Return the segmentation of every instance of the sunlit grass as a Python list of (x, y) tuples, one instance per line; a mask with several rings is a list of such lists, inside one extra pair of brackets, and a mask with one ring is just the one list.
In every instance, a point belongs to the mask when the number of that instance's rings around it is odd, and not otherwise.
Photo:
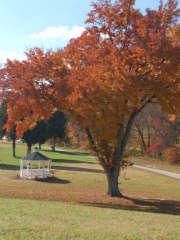
[(1, 216), (0, 223), (0, 233), (1, 239), (36, 239), (73, 239), (90, 240), (94, 239), (103, 240), (138, 239), (179, 239), (180, 235), (179, 231), (180, 225), (180, 216), (167, 215), (143, 212), (133, 211), (98, 208), (49, 202), (43, 202), (23, 200), (5, 199), (0, 199), (0, 212)]

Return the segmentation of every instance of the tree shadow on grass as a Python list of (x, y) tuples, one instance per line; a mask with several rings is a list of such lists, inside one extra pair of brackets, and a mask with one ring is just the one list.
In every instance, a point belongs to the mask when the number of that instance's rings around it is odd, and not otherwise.
[[(78, 152), (70, 150), (69, 151), (67, 150), (55, 150), (55, 153), (58, 153), (70, 155), (77, 155), (88, 156), (90, 155), (86, 152)], [(50, 152), (54, 152), (52, 150), (48, 149), (42, 149), (39, 151)]]
[(97, 162), (93, 162), (85, 161), (78, 160), (64, 159), (53, 159), (52, 157), (52, 163), (71, 163), (69, 164), (74, 163), (82, 163), (93, 164), (97, 164)]
[[(83, 156), (88, 157), (89, 155), (85, 153), (82, 153), (84, 155), (81, 155), (81, 153), (77, 153), (73, 152), (59, 151), (55, 151), (55, 153), (59, 153), (60, 155), (60, 157), (58, 158), (52, 158), (52, 162), (61, 163), (82, 163), (97, 164), (97, 160), (93, 161), (86, 161), (69, 159), (62, 159), (61, 153), (62, 154), (64, 154), (74, 156), (79, 156), (83, 157)], [(44, 153), (43, 154), (49, 153), (53, 153), (52, 150), (51, 150), (44, 149), (40, 151)], [(91, 159), (93, 160), (94, 158), (92, 157)]]
[(68, 151), (64, 151), (59, 150), (55, 151), (58, 152), (62, 154), (73, 155), (87, 156), (88, 158), (89, 154), (85, 152), (78, 152)]
[(83, 168), (73, 167), (59, 166), (52, 166), (52, 169), (64, 170), (68, 171), (72, 171), (83, 172), (81, 171), (86, 172), (101, 173), (104, 172), (102, 170), (94, 169)]
[[(27, 180), (29, 181), (34, 181), (46, 183), (59, 184), (67, 184), (71, 183), (71, 181), (57, 178), (58, 177), (51, 176), (53, 177), (43, 178), (45, 179), (37, 178), (29, 179)], [(11, 180), (22, 180), (23, 182), (24, 178), (23, 180), (20, 176), (20, 175), (17, 174), (17, 175), (11, 177)], [(26, 181), (27, 179), (25, 179)]]
[(68, 180), (60, 179), (59, 178), (52, 176), (54, 177), (50, 177), (45, 179), (33, 179), (36, 181), (45, 183), (60, 184), (68, 184), (72, 182)]
[(121, 198), (119, 204), (115, 203), (101, 203), (93, 202), (95, 203), (87, 202), (79, 202), (79, 203), (84, 205), (96, 207), (101, 208), (109, 208), (119, 210), (137, 211), (140, 212), (148, 212), (152, 213), (165, 214), (176, 215), (180, 216), (180, 201), (170, 200), (150, 199), (143, 199), (137, 198), (123, 197), (121, 203)]
[(20, 170), (20, 167), (16, 165), (4, 164), (0, 164), (0, 169), (3, 170)]
[(88, 154), (84, 152), (80, 152), (66, 151), (57, 150), (54, 152), (51, 151), (53, 150), (48, 150), (46, 149), (44, 150), (44, 149), (40, 151), (43, 152), (48, 153), (46, 152), (51, 153), (56, 153), (69, 155), (74, 156), (83, 156), (81, 157), (85, 156), (83, 157), (89, 157), (93, 159), (97, 157), (93, 156), (91, 156)]

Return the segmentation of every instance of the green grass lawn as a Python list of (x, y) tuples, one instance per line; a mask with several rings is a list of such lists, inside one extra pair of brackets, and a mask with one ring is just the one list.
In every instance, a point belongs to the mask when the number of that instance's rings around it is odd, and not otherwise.
[(180, 239), (180, 180), (154, 173), (131, 167), (127, 167), (120, 175), (119, 184), (122, 194), (126, 197), (122, 199), (105, 197), (107, 186), (106, 177), (96, 159), (60, 152), (53, 152), (48, 149), (42, 149), (40, 153), (52, 158), (52, 167), (54, 174), (54, 178), (43, 181), (19, 180), (14, 177), (19, 174), (19, 168), (20, 158), (26, 155), (26, 146), (22, 144), (17, 145), (16, 153), (17, 157), (13, 159), (11, 144), (0, 144), (0, 239), (61, 239), (100, 239), (117, 240), (125, 239), (129, 240), (134, 239), (171, 239), (176, 240)]
[(140, 239), (179, 239), (180, 217), (169, 214), (158, 214), (147, 212), (131, 211), (107, 208), (93, 207), (87, 207), (78, 205), (74, 205), (51, 202), (36, 201), (5, 199), (0, 199), (0, 212), (1, 216), (0, 225), (0, 233), (1, 239), (24, 239), (32, 239), (36, 240), (41, 239), (75, 239), (90, 240), (95, 239), (102, 240), (106, 239), (110, 240), (133, 239), (139, 240)]

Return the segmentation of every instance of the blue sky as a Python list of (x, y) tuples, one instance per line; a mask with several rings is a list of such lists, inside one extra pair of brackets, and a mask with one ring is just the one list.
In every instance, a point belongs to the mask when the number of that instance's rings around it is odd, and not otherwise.
[[(84, 23), (87, 18), (87, 15), (91, 9), (90, 5), (92, 0), (0, 0), (0, 30), (1, 34), (0, 43), (0, 62), (4, 62), (7, 57), (11, 59), (24, 59), (24, 51), (28, 48), (37, 46), (38, 47), (50, 48), (55, 49), (63, 47), (67, 44), (70, 38), (79, 36), (86, 25)], [(157, 9), (159, 2), (158, 0), (153, 0), (149, 1), (145, 0), (136, 0), (136, 7), (141, 9), (142, 13), (147, 7)]]

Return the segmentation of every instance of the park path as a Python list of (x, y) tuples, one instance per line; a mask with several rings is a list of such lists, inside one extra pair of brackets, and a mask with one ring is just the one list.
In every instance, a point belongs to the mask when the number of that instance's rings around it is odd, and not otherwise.
[(134, 164), (135, 165), (131, 165), (134, 167), (150, 171), (165, 175), (171, 177), (175, 178), (180, 179), (180, 174), (175, 173), (162, 170), (155, 169), (147, 167), (145, 167)]
[[(147, 167), (144, 167), (139, 165), (133, 164), (132, 166), (137, 168), (150, 171), (165, 175), (171, 177), (175, 178), (180, 179), (180, 174), (175, 173), (163, 170), (156, 169)], [(60, 149), (55, 149), (58, 151), (59, 151), (72, 154), (75, 155), (88, 156), (86, 157), (96, 158), (96, 156), (90, 156), (87, 154), (78, 152), (68, 151)]]

